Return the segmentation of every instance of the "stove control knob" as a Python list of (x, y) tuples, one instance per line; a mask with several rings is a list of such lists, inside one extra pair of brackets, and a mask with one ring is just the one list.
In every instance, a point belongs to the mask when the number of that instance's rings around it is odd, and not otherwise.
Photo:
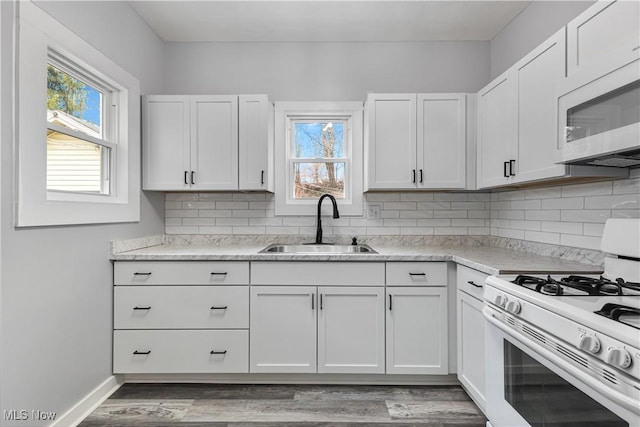
[(624, 369), (628, 368), (632, 364), (631, 356), (627, 350), (623, 348), (615, 347), (609, 347), (608, 351), (607, 360), (608, 363), (617, 367)]
[(521, 306), (519, 302), (514, 300), (512, 301), (507, 301), (505, 306), (505, 310), (513, 314), (519, 314), (521, 310)]
[(580, 337), (579, 345), (578, 346), (580, 349), (590, 353), (595, 354), (599, 352), (601, 347), (600, 341), (597, 337), (592, 335), (582, 334)]
[(503, 307), (505, 307), (508, 300), (507, 299), (506, 295), (502, 295), (502, 294), (496, 296), (494, 301), (497, 306), (505, 308)]

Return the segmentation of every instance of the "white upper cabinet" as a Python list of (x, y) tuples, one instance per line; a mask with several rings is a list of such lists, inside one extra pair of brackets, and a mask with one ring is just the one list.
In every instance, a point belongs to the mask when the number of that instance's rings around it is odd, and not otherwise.
[(418, 188), (439, 189), (465, 189), (466, 169), (466, 100), (465, 94), (417, 94), (417, 150)]
[(189, 180), (192, 190), (229, 190), (238, 189), (238, 96), (191, 96), (191, 164)]
[(266, 95), (239, 95), (239, 190), (262, 190), (273, 191), (274, 182), (272, 160), (273, 162), (274, 110), (273, 105)]
[(144, 98), (143, 108), (143, 190), (184, 190), (189, 188), (188, 179), (188, 171), (190, 171), (190, 136), (191, 130), (189, 96), (175, 96), (151, 95)]
[(366, 190), (389, 189), (465, 189), (466, 166), (466, 107), (465, 94), (370, 94), (367, 99), (366, 107), (365, 164)]
[(145, 97), (143, 104), (143, 189), (167, 191), (246, 190), (273, 190), (273, 182), (271, 162), (273, 158), (273, 109), (265, 95), (207, 95), (191, 96), (169, 95), (150, 95)]
[(493, 187), (508, 184), (512, 180), (509, 168), (515, 161), (515, 143), (517, 139), (516, 121), (517, 117), (516, 107), (517, 103), (515, 89), (515, 79), (512, 68), (495, 79), (478, 93), (477, 151), (478, 165), (478, 178), (477, 182), (478, 188)]
[(567, 25), (567, 75), (570, 76), (582, 70), (595, 68), (602, 72), (609, 72), (637, 58), (640, 53), (640, 2), (618, 0), (616, 1), (599, 1), (576, 18)]
[(565, 77), (565, 32), (561, 30), (530, 53), (516, 64), (514, 72), (517, 90), (517, 159), (514, 165), (513, 183), (532, 181), (540, 179), (563, 176), (567, 171), (567, 166), (555, 163), (561, 160), (556, 138), (557, 132), (556, 85)]

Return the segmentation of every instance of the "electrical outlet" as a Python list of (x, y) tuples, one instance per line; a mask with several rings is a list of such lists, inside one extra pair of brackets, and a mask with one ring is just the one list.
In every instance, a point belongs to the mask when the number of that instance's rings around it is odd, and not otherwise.
[(381, 207), (380, 205), (368, 205), (366, 215), (367, 219), (380, 219), (380, 215)]

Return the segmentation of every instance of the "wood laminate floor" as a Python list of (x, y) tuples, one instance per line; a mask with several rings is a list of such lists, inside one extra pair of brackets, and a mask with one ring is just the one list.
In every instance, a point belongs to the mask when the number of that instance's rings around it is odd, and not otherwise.
[(125, 384), (81, 423), (79, 427), (131, 427), (138, 426), (151, 427), (268, 426), (326, 426), (369, 425), (378, 427), (396, 425), (443, 427), (484, 427), (486, 419), (460, 386), (349, 386), (327, 385), (236, 385), (214, 384)]

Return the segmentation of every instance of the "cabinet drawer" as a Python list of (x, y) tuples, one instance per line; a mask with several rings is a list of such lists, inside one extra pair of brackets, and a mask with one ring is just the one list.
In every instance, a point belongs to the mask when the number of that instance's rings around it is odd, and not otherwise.
[(163, 262), (159, 261), (141, 262), (116, 262), (114, 266), (114, 285), (178, 285), (183, 284), (190, 285), (243, 284), (249, 284), (249, 262), (223, 262), (179, 261)]
[(251, 269), (252, 285), (347, 285), (351, 286), (366, 285), (377, 285), (384, 286), (385, 270), (385, 263), (367, 262), (252, 262)]
[(113, 370), (115, 374), (128, 373), (244, 373), (248, 372), (248, 330), (205, 331), (183, 330), (131, 331), (118, 330), (114, 332), (114, 355)]
[(488, 274), (459, 265), (457, 267), (457, 285), (458, 289), (480, 300), (483, 300), (483, 287)]
[(202, 329), (225, 328), (248, 328), (249, 320), (249, 293), (248, 286), (117, 286), (114, 290), (114, 329)]
[(447, 286), (447, 262), (390, 262), (386, 264), (386, 280), (387, 286)]

